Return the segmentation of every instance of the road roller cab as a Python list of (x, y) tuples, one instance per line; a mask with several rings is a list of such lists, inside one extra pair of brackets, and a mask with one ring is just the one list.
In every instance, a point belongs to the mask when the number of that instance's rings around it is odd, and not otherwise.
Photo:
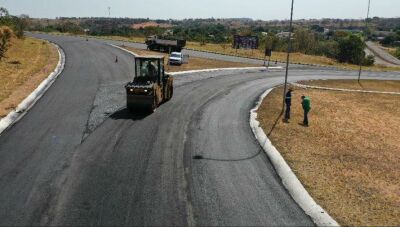
[(164, 57), (160, 56), (140, 56), (135, 58), (135, 74), (133, 80), (125, 86), (127, 95), (127, 108), (131, 111), (153, 111), (162, 103), (172, 98), (173, 92), (173, 77), (165, 73), (164, 68)]

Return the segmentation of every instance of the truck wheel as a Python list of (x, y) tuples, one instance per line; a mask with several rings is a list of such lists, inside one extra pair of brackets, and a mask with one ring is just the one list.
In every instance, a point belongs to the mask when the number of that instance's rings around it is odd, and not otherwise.
[(154, 97), (153, 102), (150, 109), (151, 112), (154, 112), (157, 107), (157, 97)]
[(172, 99), (173, 95), (173, 86), (171, 86), (169, 91), (170, 95), (169, 93), (169, 99)]

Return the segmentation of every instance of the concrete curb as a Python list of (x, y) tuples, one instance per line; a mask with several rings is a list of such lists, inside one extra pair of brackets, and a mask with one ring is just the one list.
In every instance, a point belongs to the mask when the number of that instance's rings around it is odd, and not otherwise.
[(63, 71), (65, 64), (65, 55), (63, 50), (56, 43), (51, 43), (56, 47), (58, 51), (59, 57), (59, 61), (55, 69), (32, 93), (19, 104), (15, 110), (11, 112), (5, 117), (0, 120), (0, 134), (10, 127), (14, 124), (26, 114), (34, 105), (44, 94), (50, 87), (61, 73)]
[(193, 70), (177, 72), (170, 72), (167, 74), (174, 75), (191, 74), (195, 73), (210, 72), (227, 71), (246, 70), (265, 71), (269, 69), (283, 69), (283, 67), (268, 67), (270, 68), (264, 67), (234, 67), (230, 68), (215, 68), (211, 69)]
[(271, 142), (261, 127), (260, 123), (257, 119), (257, 112), (264, 98), (274, 89), (272, 88), (263, 93), (260, 98), (256, 105), (250, 112), (250, 125), (255, 136), (265, 152), (271, 161), (278, 174), (282, 180), (283, 184), (289, 192), (292, 197), (296, 202), (304, 211), (308, 215), (309, 215), (317, 226), (339, 226), (339, 224), (322, 208), (315, 202), (304, 187), (286, 162), (277, 149), (273, 146)]
[[(257, 70), (255, 71), (274, 69), (283, 69), (283, 67), (268, 67), (270, 68), (264, 67), (233, 67), (229, 68), (216, 68), (210, 69), (192, 70), (176, 72), (165, 72), (172, 76), (177, 75), (190, 74), (206, 72), (228, 71), (243, 70)], [(139, 55), (131, 51), (119, 46), (112, 44), (107, 44), (113, 47), (117, 48), (126, 52), (129, 53), (135, 57), (139, 56)]]
[(112, 44), (107, 44), (111, 46), (119, 49), (129, 53), (135, 57), (138, 57), (139, 55), (133, 52), (119, 46)]
[(304, 88), (316, 89), (325, 90), (335, 91), (352, 92), (365, 93), (382, 94), (399, 95), (400, 95), (400, 92), (391, 92), (375, 91), (357, 90), (353, 89), (349, 89), (333, 88), (316, 86), (304, 85), (296, 83), (290, 83), (293, 85), (297, 87)]

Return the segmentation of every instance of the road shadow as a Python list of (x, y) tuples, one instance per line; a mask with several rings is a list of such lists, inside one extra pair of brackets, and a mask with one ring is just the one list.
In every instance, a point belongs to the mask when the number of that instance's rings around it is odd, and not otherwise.
[(194, 155), (192, 158), (195, 160), (203, 160), (210, 161), (227, 162), (237, 162), (249, 160), (253, 159), (260, 155), (262, 152), (261, 148), (257, 153), (249, 157), (238, 159), (223, 159), (213, 158), (205, 157), (201, 155)]
[(124, 108), (122, 109), (117, 111), (111, 115), (110, 116), (111, 119), (116, 120), (141, 120), (152, 114), (150, 112), (138, 111), (136, 112), (130, 111), (126, 108)]

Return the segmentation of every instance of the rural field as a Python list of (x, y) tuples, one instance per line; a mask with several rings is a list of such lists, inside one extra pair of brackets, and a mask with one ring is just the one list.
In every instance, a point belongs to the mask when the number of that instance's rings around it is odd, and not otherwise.
[(133, 52), (140, 55), (153, 55), (164, 56), (165, 58), (165, 63), (166, 71), (171, 72), (175, 72), (192, 70), (207, 69), (221, 68), (240, 67), (257, 67), (258, 65), (249, 64), (225, 61), (221, 61), (217, 60), (201, 58), (194, 57), (190, 57), (189, 59), (189, 63), (187, 64), (182, 64), (181, 66), (171, 65), (167, 65), (168, 61), (168, 54), (153, 51), (143, 50), (124, 46), (123, 49), (124, 48)]
[(12, 110), (16, 108), (19, 103), (29, 95), (32, 91), (36, 89), (41, 82), (54, 70), (58, 62), (58, 52), (56, 48), (48, 42), (41, 40), (28, 37), (24, 39), (12, 39), (11, 46), (7, 53), (5, 58), (0, 61), (0, 118), (5, 116)]
[[(308, 89), (295, 88), (292, 104), (292, 118), (288, 124), (282, 122), (281, 111), (283, 87), (278, 87), (267, 96), (259, 110), (259, 119), (263, 128), (275, 146), (279, 150), (312, 197), (336, 219), (341, 225), (347, 226), (362, 225), (375, 226), (390, 225), (395, 226), (400, 224), (400, 185), (398, 180), (400, 176), (400, 143), (400, 95), (366, 94), (362, 93), (327, 91)], [(362, 81), (360, 85), (355, 81), (346, 81), (342, 80), (332, 81), (323, 80), (302, 83), (306, 84), (330, 87), (384, 91), (400, 91), (400, 81)], [(300, 125), (303, 116), (300, 102), (300, 98), (303, 94), (311, 97), (310, 127), (306, 128)]]

